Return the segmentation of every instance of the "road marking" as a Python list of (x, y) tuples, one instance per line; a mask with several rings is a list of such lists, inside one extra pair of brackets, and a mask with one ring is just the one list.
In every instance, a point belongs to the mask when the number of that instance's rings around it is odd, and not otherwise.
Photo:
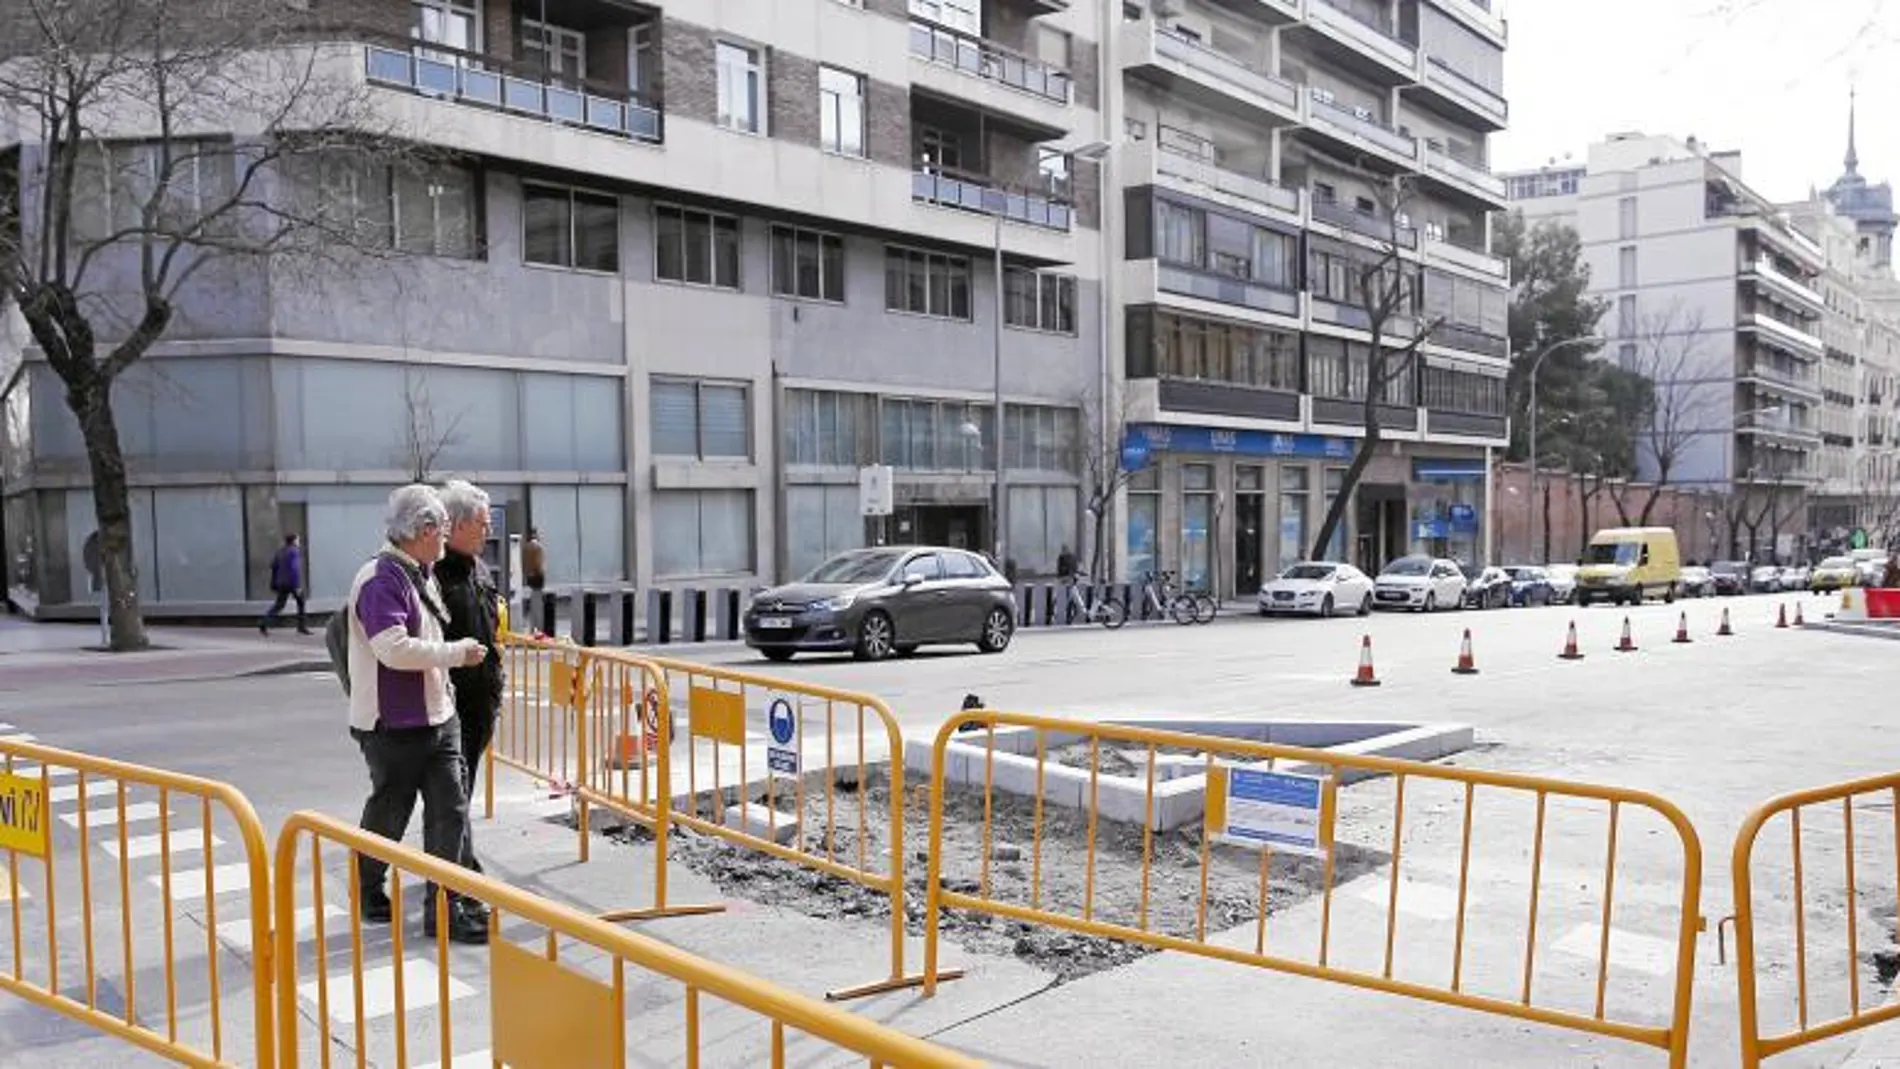
[[(126, 842), (126, 858), (133, 860), (159, 856), (164, 847), (164, 837), (158, 833), (128, 838)], [(194, 828), (189, 829), (173, 828), (170, 834), (172, 855), (202, 852), (203, 846), (202, 830)], [(100, 844), (102, 850), (114, 858), (119, 858), (119, 844), (115, 838), (109, 838)], [(223, 845), (224, 841), (214, 834), (211, 839), (213, 847)], [(175, 872), (174, 882), (179, 878)]]
[[(248, 890), (250, 870), (249, 864), (237, 863), (217, 867), (212, 870), (212, 879), (215, 893), (220, 896)], [(205, 888), (205, 870), (201, 869), (175, 871), (172, 877), (173, 897), (175, 901), (191, 901), (204, 898)], [(147, 883), (155, 887), (162, 886), (162, 876), (147, 876)]]
[[(106, 806), (89, 810), (83, 814), (86, 826), (90, 828), (117, 823), (119, 818), (119, 806), (115, 802)], [(157, 819), (160, 808), (154, 803), (141, 803), (128, 804), (125, 808), (125, 824), (131, 824)], [(81, 815), (76, 813), (62, 814), (60, 819), (71, 827), (79, 828)]]
[[(1401, 877), (1398, 910), (1402, 913), (1428, 920), (1449, 921), (1457, 917), (1457, 889)], [(1390, 902), (1390, 876), (1384, 878), (1357, 881), (1356, 897), (1385, 910)], [(1467, 914), (1471, 905), (1479, 898), (1467, 891)]]
[[(1654, 976), (1665, 976), (1673, 971), (1677, 952), (1676, 943), (1612, 926), (1610, 930), (1610, 963), (1615, 968), (1628, 968)], [(1584, 924), (1574, 928), (1552, 945), (1552, 949), (1595, 962), (1599, 960), (1601, 927), (1595, 924)]]
[(11, 743), (29, 743), (37, 741), (37, 736), (27, 733), (18, 733), (14, 734), (0, 734), (0, 744)]
[[(492, 1052), (488, 1049), (455, 1055), (445, 1069), (491, 1069), (493, 1062)], [(431, 1063), (421, 1069), (444, 1069), (441, 1063)]]
[[(46, 771), (45, 776), (49, 779), (57, 779), (76, 776), (79, 770), (71, 767), (52, 767)], [(38, 778), (41, 774), (41, 765), (17, 765), (13, 770), (13, 774), (30, 778)], [(99, 797), (96, 791), (92, 797)]]
[[(438, 1005), (438, 976), (435, 962), (410, 957), (402, 962), (402, 971), (406, 1013)], [(394, 968), (389, 965), (363, 972), (361, 981), (364, 1019), (368, 1021), (387, 1017), (395, 1012)], [(348, 974), (330, 976), (328, 999), (332, 1021), (340, 1027), (350, 1027), (356, 1022), (354, 991)], [(450, 1001), (475, 996), (475, 989), (452, 976), (448, 983)], [(319, 981), (313, 980), (299, 986), (298, 993), (303, 1000), (314, 1005), (317, 1001)]]
[(78, 790), (78, 784), (68, 784), (51, 788), (47, 794), (47, 804), (55, 804), (77, 800)]
[[(10, 886), (10, 880), (0, 879), (0, 905), (12, 902)], [(27, 887), (23, 886), (20, 889), (19, 900), (22, 902), (31, 901), (33, 896)]]
[[(245, 944), (250, 941), (252, 933), (251, 921), (247, 918), (218, 924), (216, 931), (220, 939), (233, 944)], [(315, 911), (310, 906), (296, 909), (293, 915), (293, 933), (300, 936), (315, 929)], [(347, 915), (342, 909), (326, 903), (323, 910), (326, 921)], [(326, 935), (330, 934), (330, 930), (326, 929)]]

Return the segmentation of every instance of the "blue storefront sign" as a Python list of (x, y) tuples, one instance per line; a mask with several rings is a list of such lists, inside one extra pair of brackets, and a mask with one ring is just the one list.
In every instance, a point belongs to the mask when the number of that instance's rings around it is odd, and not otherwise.
[(1450, 538), (1451, 525), (1442, 519), (1431, 519), (1416, 522), (1414, 526), (1413, 539), (1419, 541)]
[(1413, 461), (1413, 480), (1419, 482), (1434, 483), (1480, 481), (1485, 478), (1485, 464), (1482, 458), (1418, 458)]
[(1229, 454), (1249, 457), (1348, 460), (1354, 455), (1353, 440), (1324, 436), (1207, 427), (1158, 424), (1131, 424), (1126, 431), (1122, 448), (1122, 462), (1125, 470), (1134, 471), (1145, 465), (1153, 453)]
[(1478, 531), (1478, 516), (1476, 506), (1466, 503), (1454, 503), (1449, 507), (1450, 526), (1454, 532), (1468, 534)]

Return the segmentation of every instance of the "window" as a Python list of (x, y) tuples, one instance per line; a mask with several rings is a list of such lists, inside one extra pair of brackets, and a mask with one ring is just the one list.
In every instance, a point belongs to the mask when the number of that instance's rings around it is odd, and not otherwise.
[(980, 35), (982, 31), (980, 0), (910, 0), (910, 12), (918, 16), (975, 35)]
[(658, 206), (654, 209), (656, 222), (656, 277), (662, 280), (735, 289), (740, 287), (739, 262), (739, 223), (734, 217), (669, 206)]
[(717, 121), (719, 125), (735, 130), (757, 134), (764, 133), (764, 81), (760, 53), (757, 49), (722, 41), (716, 43), (717, 91)]
[(886, 309), (892, 311), (965, 320), (971, 319), (970, 264), (965, 258), (886, 246)]
[(1618, 298), (1617, 306), (1618, 316), (1618, 330), (1619, 336), (1627, 338), (1635, 336), (1637, 328), (1636, 299), (1635, 295), (1623, 295)]
[(1637, 234), (1637, 197), (1620, 197), (1618, 202), (1619, 224), (1619, 238), (1626, 240), (1635, 238)]
[(651, 385), (650, 414), (653, 452), (659, 456), (744, 459), (750, 456), (750, 414), (748, 388), (744, 383), (727, 383), (708, 380), (655, 380)]
[[(96, 242), (120, 231), (139, 230), (167, 234), (187, 233), (201, 224), (223, 222), (239, 165), (232, 144), (223, 141), (174, 139), (168, 142), (112, 143), (93, 142), (83, 147), (76, 156), (72, 203), (74, 236)], [(148, 224), (144, 216), (148, 206), (154, 207), (156, 215)]]
[(524, 228), (523, 255), (525, 262), (606, 272), (618, 272), (619, 208), (617, 196), (526, 183), (522, 184)]
[(323, 227), (343, 241), (370, 247), (393, 247), (409, 253), (472, 259), (480, 255), (476, 172), (469, 168), (448, 163), (382, 164), (360, 154), (333, 152), (305, 158), (299, 165), (316, 201), (315, 212)]
[(1637, 287), (1637, 246), (1622, 246), (1619, 250), (1619, 287), (1628, 289)]
[(1496, 338), (1506, 337), (1508, 332), (1509, 291), (1500, 286), (1471, 279), (1435, 269), (1427, 269), (1425, 273), (1425, 288), (1423, 296), (1423, 311), (1427, 316), (1443, 318), (1447, 324), (1472, 330)]
[(753, 492), (749, 490), (667, 490), (654, 492), (652, 509), (655, 574), (664, 577), (747, 573), (753, 570)]
[(862, 461), (860, 442), (870, 443), (873, 431), (869, 416), (869, 404), (874, 400), (870, 395), (789, 388), (786, 392), (784, 416), (786, 440), (784, 461), (789, 464), (855, 467)]
[(842, 303), (844, 299), (844, 240), (836, 235), (774, 225), (771, 231), (772, 268), (771, 291), (776, 295)]
[(1005, 277), (1005, 321), (1007, 325), (1046, 332), (1072, 334), (1076, 333), (1076, 301), (1077, 285), (1075, 276), (1032, 271), (1024, 268), (1008, 268)]
[(1283, 570), (1305, 559), (1306, 551), (1308, 501), (1310, 473), (1306, 467), (1282, 466), (1280, 473), (1280, 504), (1279, 567)]
[(1433, 410), (1493, 416), (1502, 416), (1505, 411), (1504, 380), (1496, 377), (1432, 366), (1424, 368), (1422, 385), (1424, 406)]
[(994, 436), (992, 407), (957, 401), (940, 401), (925, 399), (884, 398), (880, 404), (882, 461), (895, 468), (918, 471), (976, 471), (994, 468)]
[(1157, 257), (1164, 261), (1198, 267), (1205, 266), (1206, 228), (1206, 214), (1197, 209), (1159, 199), (1156, 203), (1157, 211)]
[(1079, 415), (1075, 409), (1040, 406), (1008, 405), (1004, 434), (1006, 467), (1017, 470), (1060, 472), (1072, 471), (1079, 452)]
[(1159, 376), (1221, 382), (1244, 386), (1289, 390), (1299, 390), (1299, 340), (1297, 334), (1236, 323), (1204, 319), (1158, 311), (1154, 320), (1154, 366)]
[[(413, 7), (412, 37), (417, 40), (465, 53), (480, 52), (481, 46), (479, 0), (416, 0)], [(441, 59), (452, 60), (457, 57), (438, 54)]]
[(919, 123), (916, 128), (916, 143), (919, 163), (926, 170), (934, 172), (941, 170), (959, 171), (963, 164), (961, 138), (956, 133)]
[(586, 40), (585, 33), (523, 17), (520, 23), (520, 44), (526, 60), (541, 65), (548, 72), (576, 81), (586, 79)]
[(821, 123), (821, 147), (830, 152), (859, 157), (865, 156), (865, 89), (863, 76), (828, 66), (820, 66), (819, 82)]
[(1359, 302), (1359, 276), (1364, 266), (1356, 258), (1343, 252), (1322, 247), (1315, 243), (1310, 246), (1308, 284), (1313, 296), (1338, 303), (1356, 306)]

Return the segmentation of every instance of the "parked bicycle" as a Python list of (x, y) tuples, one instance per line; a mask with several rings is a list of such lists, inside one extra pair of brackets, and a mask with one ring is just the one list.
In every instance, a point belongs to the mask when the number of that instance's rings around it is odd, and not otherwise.
[(1146, 572), (1142, 578), (1140, 602), (1157, 616), (1167, 616), (1182, 625), (1210, 622), (1218, 609), (1212, 597), (1204, 592), (1178, 590), (1174, 572)]
[(1099, 623), (1107, 629), (1118, 629), (1126, 620), (1126, 607), (1120, 599), (1112, 596), (1108, 588), (1093, 587), (1093, 599), (1084, 597), (1078, 581), (1088, 577), (1078, 572), (1066, 581), (1064, 601), (1069, 622)]

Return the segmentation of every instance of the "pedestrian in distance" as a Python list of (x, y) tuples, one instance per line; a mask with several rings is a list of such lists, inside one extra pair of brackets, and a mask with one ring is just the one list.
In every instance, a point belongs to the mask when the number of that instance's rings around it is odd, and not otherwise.
[[(482, 644), (488, 655), (479, 664), (453, 668), (450, 673), (464, 765), (464, 796), (472, 799), (480, 761), (491, 741), (504, 691), (505, 675), (497, 638), (501, 598), (487, 565), (480, 557), (490, 533), (490, 498), (483, 490), (463, 480), (447, 482), (440, 491), (448, 522), (445, 553), (433, 570), (449, 617), (443, 635), (450, 642), (470, 638)], [(481, 870), (470, 849), (470, 867)]]
[[(364, 758), (372, 785), (360, 822), (364, 830), (400, 843), (420, 796), (424, 812), (424, 849), (434, 857), (467, 867), (471, 861), (464, 758), (450, 672), (484, 663), (490, 652), (475, 638), (445, 639), (449, 618), (431, 569), (443, 556), (448, 523), (446, 508), (435, 489), (413, 483), (393, 491), (387, 502), (384, 523), (387, 546), (358, 571), (347, 600), (349, 728)], [(384, 887), (387, 865), (377, 859), (358, 857), (361, 918), (372, 923), (389, 923), (394, 909)], [(451, 896), (448, 938), (475, 945), (488, 940), (489, 916), (483, 905)], [(428, 885), (423, 900), (424, 935), (438, 937), (435, 887)]]
[(1057, 579), (1067, 580), (1077, 576), (1077, 557), (1067, 544), (1063, 544), (1060, 549), (1056, 564)]
[(523, 583), (529, 589), (537, 593), (541, 592), (546, 584), (545, 549), (539, 537), (537, 528), (530, 526), (521, 548), (521, 563)]
[(271, 563), (270, 586), (275, 599), (258, 624), (260, 633), (267, 636), (271, 625), (277, 620), (290, 599), (295, 599), (297, 632), (306, 635), (311, 634), (306, 621), (306, 596), (303, 589), (302, 557), (298, 534), (292, 533), (285, 535), (283, 544), (273, 557)]

